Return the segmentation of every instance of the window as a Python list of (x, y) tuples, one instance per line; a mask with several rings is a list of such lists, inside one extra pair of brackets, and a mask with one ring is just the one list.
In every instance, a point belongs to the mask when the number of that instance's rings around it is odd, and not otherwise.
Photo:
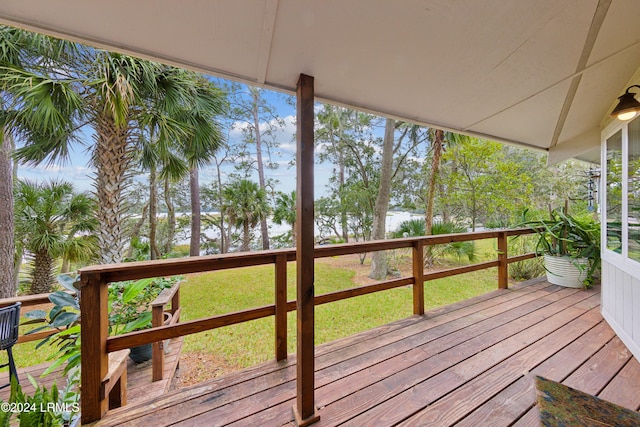
[(607, 140), (606, 151), (606, 169), (607, 173), (606, 180), (606, 224), (607, 248), (618, 253), (622, 253), (622, 148), (622, 131), (620, 130)]
[(620, 123), (605, 136), (604, 156), (606, 173), (604, 183), (606, 209), (602, 216), (606, 216), (604, 245), (611, 261), (621, 260), (626, 263), (629, 259), (634, 262), (630, 265), (640, 266), (640, 224), (640, 117), (627, 123)]
[(628, 257), (636, 261), (640, 261), (640, 120), (636, 119), (628, 125), (628, 164), (627, 168), (628, 202)]

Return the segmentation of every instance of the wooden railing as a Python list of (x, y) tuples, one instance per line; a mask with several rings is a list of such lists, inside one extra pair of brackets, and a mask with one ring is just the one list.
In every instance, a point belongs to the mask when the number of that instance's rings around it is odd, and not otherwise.
[[(152, 327), (156, 328), (165, 325), (173, 325), (179, 321), (180, 313), (180, 282), (176, 282), (171, 288), (165, 289), (158, 296), (151, 304), (152, 308)], [(165, 341), (153, 342), (152, 353), (152, 381), (158, 381), (163, 379), (164, 367), (164, 347)], [(170, 311), (166, 311), (166, 306), (171, 301), (171, 307)]]
[[(287, 358), (287, 312), (296, 310), (296, 301), (287, 301), (287, 263), (296, 259), (296, 249), (285, 249), (260, 252), (219, 255), (88, 267), (80, 270), (82, 322), (82, 422), (87, 423), (101, 418), (107, 410), (108, 402), (104, 380), (108, 370), (108, 353), (148, 343), (156, 343), (157, 350), (161, 341), (270, 316), (275, 317), (275, 359), (280, 360)], [(112, 337), (108, 337), (107, 286), (109, 282), (176, 275), (262, 265), (273, 264), (275, 268), (274, 304), (206, 318), (162, 326)], [(504, 289), (508, 288), (508, 264), (535, 257), (534, 253), (508, 257), (508, 237), (532, 233), (531, 229), (516, 229), (385, 240), (315, 247), (314, 258), (320, 258), (406, 248), (412, 249), (412, 276), (383, 281), (373, 284), (315, 296), (314, 303), (318, 305), (408, 285), (413, 285), (413, 312), (417, 315), (424, 314), (424, 282), (494, 267), (498, 268), (498, 288)], [(497, 239), (497, 260), (426, 273), (423, 266), (425, 246), (477, 240)]]
[[(29, 295), (0, 299), (0, 307), (8, 306), (16, 303), (17, 302), (21, 302), (21, 317), (28, 311), (27, 308), (45, 304), (52, 305), (49, 299), (50, 293)], [(58, 332), (54, 330), (45, 330), (30, 334), (23, 334), (19, 335), (17, 344), (19, 344), (43, 339)]]
[[(179, 293), (180, 283), (178, 282), (170, 288), (164, 289), (151, 304), (152, 310), (152, 326), (155, 327), (166, 325), (173, 325), (179, 321), (180, 313)], [(8, 306), (21, 301), (21, 318), (26, 313), (28, 308), (41, 305), (53, 305), (49, 299), (50, 292), (42, 294), (28, 295), (0, 299), (0, 307)], [(164, 364), (164, 341), (153, 343), (152, 368), (152, 381), (163, 380)], [(39, 341), (59, 331), (52, 329), (31, 333), (20, 334), (16, 345), (28, 342)], [(166, 307), (171, 302), (171, 307), (168, 311)], [(73, 292), (66, 292), (73, 295)]]

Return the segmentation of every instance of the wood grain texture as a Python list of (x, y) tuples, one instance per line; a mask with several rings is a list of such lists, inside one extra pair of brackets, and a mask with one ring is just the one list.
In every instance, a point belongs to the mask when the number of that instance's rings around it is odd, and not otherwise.
[(297, 401), (293, 411), (298, 425), (308, 425), (318, 420), (314, 400), (314, 374), (315, 370), (314, 339), (315, 322), (314, 317), (314, 241), (314, 124), (315, 120), (314, 103), (314, 77), (301, 74), (298, 81), (296, 94), (297, 106), (297, 144), (296, 157), (297, 177), (296, 258), (297, 286), (296, 290), (297, 300), (296, 316), (297, 320)]
[[(558, 380), (579, 380), (583, 384), (591, 384), (589, 377), (597, 378), (598, 392), (610, 384), (618, 395), (636, 399), (640, 373), (626, 349), (619, 348), (619, 341), (599, 313), (599, 289), (587, 291), (561, 288), (538, 280), (434, 310), (318, 347), (315, 362), (315, 401), (318, 406), (319, 426), (348, 425), (393, 425), (399, 423), (422, 425), (538, 425), (537, 414), (530, 381), (533, 374), (544, 374)], [(142, 403), (112, 411), (97, 425), (164, 425), (175, 423), (182, 425), (282, 425), (293, 422), (292, 406), (296, 404), (296, 359), (293, 355), (284, 361), (268, 363), (218, 379), (156, 398), (151, 405)], [(615, 369), (607, 367), (608, 359)]]

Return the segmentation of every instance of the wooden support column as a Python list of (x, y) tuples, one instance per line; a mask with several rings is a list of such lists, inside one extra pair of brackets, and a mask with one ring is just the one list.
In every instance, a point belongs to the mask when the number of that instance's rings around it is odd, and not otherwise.
[(424, 304), (424, 246), (423, 241), (419, 240), (414, 243), (413, 248), (413, 254), (412, 261), (414, 282), (413, 287), (413, 311), (415, 315), (423, 315), (425, 311)]
[(287, 357), (287, 254), (281, 254), (276, 256), (275, 269), (275, 356), (277, 361), (285, 360)]
[(295, 421), (298, 426), (306, 426), (316, 422), (320, 419), (314, 403), (314, 373), (315, 369), (314, 340), (314, 177), (314, 78), (301, 73), (297, 86), (297, 149), (296, 156), (297, 178), (297, 217), (296, 222), (297, 232), (296, 249), (297, 281), (297, 392), (296, 404), (293, 409)]
[(508, 289), (508, 241), (507, 236), (505, 232), (500, 232), (498, 236), (498, 259), (499, 263), (498, 270), (498, 285), (499, 289)]
[(87, 424), (102, 418), (108, 409), (109, 402), (103, 382), (108, 372), (108, 357), (106, 349), (106, 343), (108, 336), (108, 292), (107, 283), (104, 283), (99, 274), (81, 274), (81, 290), (80, 295), (81, 319), (81, 424)]

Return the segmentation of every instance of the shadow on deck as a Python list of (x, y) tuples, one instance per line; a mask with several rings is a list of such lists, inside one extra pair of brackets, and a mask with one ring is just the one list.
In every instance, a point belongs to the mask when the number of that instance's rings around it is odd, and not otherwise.
[[(127, 402), (131, 405), (164, 395), (170, 388), (173, 377), (178, 366), (183, 341), (182, 337), (176, 339), (172, 339), (168, 346), (169, 351), (165, 355), (163, 379), (152, 383), (152, 372), (151, 361), (136, 365), (129, 359), (127, 363)], [(29, 395), (33, 395), (34, 389), (27, 377), (28, 373), (40, 384), (45, 386), (49, 389), (54, 382), (60, 389), (66, 385), (66, 379), (62, 374), (62, 367), (43, 377), (40, 375), (49, 367), (49, 363), (23, 368), (18, 367), (18, 375), (23, 391)], [(0, 390), (0, 399), (8, 401), (10, 391), (8, 387)], [(0, 372), (0, 384), (5, 384), (9, 382), (8, 371)], [(15, 362), (19, 365), (19, 360)]]
[[(317, 426), (350, 425), (460, 425), (464, 426), (539, 425), (533, 382), (533, 375), (541, 375), (635, 410), (640, 409), (640, 365), (601, 317), (599, 288), (586, 291), (556, 287), (540, 279), (430, 311), (424, 316), (415, 316), (316, 348), (316, 402), (321, 419)], [(270, 362), (214, 380), (111, 411), (96, 425), (105, 426), (134, 425), (248, 425), (279, 426), (291, 423), (296, 391), (295, 357), (291, 356), (285, 362)]]

